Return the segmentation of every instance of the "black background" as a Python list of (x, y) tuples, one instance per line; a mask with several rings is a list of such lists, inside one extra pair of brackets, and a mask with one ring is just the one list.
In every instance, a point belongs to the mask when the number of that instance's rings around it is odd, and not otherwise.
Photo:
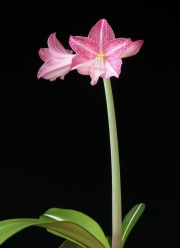
[[(135, 56), (123, 60), (122, 72), (119, 79), (111, 78), (117, 119), (121, 168), (123, 212), (123, 216), (136, 204), (142, 202), (146, 203), (146, 210), (129, 237), (126, 244), (127, 248), (162, 248), (178, 247), (179, 239), (178, 235), (179, 211), (179, 107), (178, 52), (179, 52), (177, 18), (177, 6), (172, 3), (154, 4), (153, 2), (105, 1), (94, 2), (62, 1), (38, 2), (24, 1), (7, 1), (1, 2), (0, 15), (1, 44), (0, 93), (0, 141), (2, 145), (0, 149), (0, 220), (24, 217), (31, 218), (37, 218), (48, 209), (52, 207), (66, 208), (81, 211), (95, 219), (101, 226), (106, 235), (111, 235), (111, 175), (109, 142), (107, 116), (103, 84), (101, 78), (96, 86), (91, 86), (89, 76), (83, 76), (74, 71), (65, 76), (63, 81), (59, 79), (53, 82), (37, 78), (37, 72), (43, 62), (38, 55), (38, 50), (42, 47), (47, 47), (47, 38), (51, 33), (56, 32), (58, 38), (65, 47), (69, 49), (68, 40), (70, 35), (87, 36), (92, 26), (101, 18), (105, 18), (114, 30), (116, 37), (125, 37), (134, 40), (142, 39), (145, 41), (139, 53)], [(59, 247), (63, 240), (46, 232), (46, 230), (38, 227), (31, 227), (20, 232), (5, 242), (1, 247)]]

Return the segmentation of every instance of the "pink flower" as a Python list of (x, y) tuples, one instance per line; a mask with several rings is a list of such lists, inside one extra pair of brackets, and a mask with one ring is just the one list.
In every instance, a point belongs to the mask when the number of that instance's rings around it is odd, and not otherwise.
[(53, 81), (58, 77), (59, 77), (64, 80), (64, 76), (70, 71), (70, 67), (72, 62), (72, 58), (76, 55), (72, 54), (72, 51), (65, 49), (56, 37), (56, 33), (54, 33), (49, 36), (48, 41), (48, 47), (50, 48), (41, 48), (39, 51), (39, 55), (41, 59), (45, 62), (40, 68), (38, 72), (37, 77), (39, 78), (41, 77), (45, 79), (50, 79), (48, 80)]
[[(39, 56), (44, 62), (38, 72), (38, 78), (42, 77), (43, 78), (52, 81), (59, 77), (60, 79), (64, 79), (64, 76), (71, 70), (77, 69), (78, 72), (83, 75), (90, 75), (91, 79), (91, 85), (95, 85), (100, 77), (103, 78), (109, 78), (113, 76), (117, 77), (121, 74), (122, 59), (137, 54), (141, 47), (144, 41), (142, 40), (138, 40), (134, 42), (129, 38), (116, 38), (113, 31), (111, 27), (105, 19), (101, 19), (93, 26), (89, 33), (88, 37), (76, 36), (70, 36), (69, 43), (73, 51), (68, 50), (63, 47), (56, 37), (56, 33), (51, 34), (48, 39), (48, 48), (41, 48), (39, 51)], [(72, 54), (74, 50), (76, 54)]]
[(76, 53), (72, 60), (71, 70), (76, 69), (81, 74), (86, 75), (90, 75), (91, 79), (91, 85), (95, 85), (100, 77), (105, 78), (109, 78), (113, 76), (119, 77), (121, 70), (122, 62), (122, 58), (128, 57), (137, 54), (141, 47), (144, 41), (142, 40), (138, 40), (134, 42), (127, 38), (116, 38), (113, 31), (111, 27), (105, 19), (101, 19), (93, 26), (89, 33), (88, 37), (74, 36), (70, 36), (69, 43), (71, 47)]

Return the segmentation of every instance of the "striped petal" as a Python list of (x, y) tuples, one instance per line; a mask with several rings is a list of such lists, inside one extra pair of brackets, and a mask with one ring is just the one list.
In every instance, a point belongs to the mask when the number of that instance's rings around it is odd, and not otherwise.
[(92, 64), (92, 61), (90, 60), (88, 60), (79, 56), (80, 55), (74, 55), (76, 56), (72, 59), (71, 70), (77, 69), (78, 72), (83, 75), (89, 75), (90, 73), (90, 68)]
[(121, 53), (121, 58), (124, 58), (132, 56), (137, 54), (139, 51), (144, 42), (143, 40), (137, 40), (137, 41), (130, 43), (132, 44), (128, 47), (127, 48), (123, 53), (122, 55)]
[(87, 59), (92, 59), (96, 57), (98, 55), (99, 51), (98, 45), (91, 39), (87, 38), (88, 37), (74, 36), (70, 36), (69, 43), (72, 49), (80, 56)]
[(122, 60), (119, 58), (117, 58), (111, 61), (106, 61), (106, 69), (105, 73), (100, 76), (103, 78), (109, 78), (113, 76), (118, 78), (121, 72)]
[(123, 38), (118, 38), (113, 40), (112, 40), (106, 43), (103, 47), (103, 53), (104, 53), (106, 58), (110, 60), (111, 57), (120, 57), (124, 52), (129, 47), (131, 43), (131, 39)]
[(71, 59), (69, 58), (61, 60), (53, 58), (51, 58), (51, 59), (44, 63), (40, 68), (38, 72), (37, 77), (40, 78), (49, 79), (50, 81), (54, 81), (55, 79), (59, 77), (59, 78), (64, 79), (64, 77), (70, 70), (71, 63), (72, 61), (72, 57)]
[(49, 60), (52, 56), (49, 50), (49, 48), (41, 48), (38, 53), (41, 59), (45, 62)]
[(52, 55), (56, 57), (63, 57), (63, 55), (70, 54), (72, 54), (72, 51), (69, 50), (64, 48), (63, 46), (56, 37), (56, 33), (52, 33), (49, 37), (48, 40), (48, 44), (49, 50)]
[(92, 66), (90, 68), (91, 85), (95, 85), (100, 77), (105, 78), (109, 78), (113, 76), (118, 77), (119, 77), (120, 72), (121, 70), (122, 60), (120, 58), (116, 58), (113, 62), (108, 62), (107, 60), (103, 60), (95, 59), (93, 62)]
[(98, 44), (101, 53), (102, 49), (102, 46), (109, 41), (115, 39), (115, 36), (113, 31), (111, 27), (105, 19), (101, 19), (93, 26), (89, 33), (88, 37), (92, 39)]

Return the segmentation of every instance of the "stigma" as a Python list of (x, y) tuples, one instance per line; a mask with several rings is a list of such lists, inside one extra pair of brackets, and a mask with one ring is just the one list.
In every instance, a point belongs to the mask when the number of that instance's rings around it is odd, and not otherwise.
[(103, 59), (104, 61), (105, 57), (105, 56), (103, 52), (100, 52), (98, 55), (99, 60), (100, 59)]

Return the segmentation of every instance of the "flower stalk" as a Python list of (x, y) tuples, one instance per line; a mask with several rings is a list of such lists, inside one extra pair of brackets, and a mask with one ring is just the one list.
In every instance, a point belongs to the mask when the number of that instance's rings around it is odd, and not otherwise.
[(121, 188), (120, 167), (120, 162), (119, 155), (118, 140), (116, 122), (114, 104), (112, 91), (110, 78), (105, 78), (104, 80), (103, 78), (104, 84), (105, 93), (106, 101), (108, 118), (109, 128), (110, 142), (111, 162), (112, 184), (112, 248), (122, 248), (122, 214), (121, 193)]

